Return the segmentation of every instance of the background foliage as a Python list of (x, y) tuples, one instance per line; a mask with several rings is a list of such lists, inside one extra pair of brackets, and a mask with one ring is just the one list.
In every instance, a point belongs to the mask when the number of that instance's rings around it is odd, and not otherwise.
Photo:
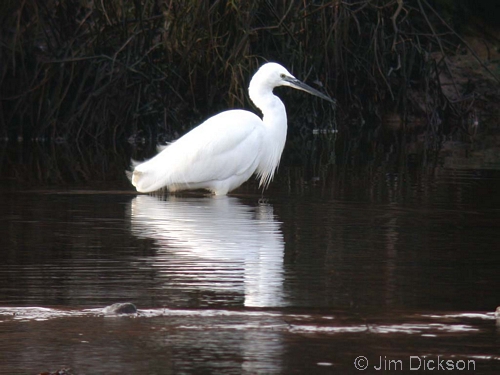
[[(315, 99), (296, 93), (287, 93), (284, 99), (299, 131), (337, 128), (339, 122), (353, 138), (378, 130), (376, 124), (391, 113), (404, 128), (413, 117), (424, 117), (428, 131), (443, 132), (443, 119), (467, 119), (477, 97), (454, 82), (449, 62), (445, 57), (467, 52), (467, 45), (459, 34), (468, 11), (468, 1), (394, 0), (288, 0), (225, 1), (163, 0), (3, 0), (0, 5), (2, 28), (0, 52), (0, 136), (7, 138), (67, 140), (96, 140), (100, 142), (169, 140), (186, 131), (202, 119), (225, 108), (251, 107), (246, 91), (250, 76), (264, 61), (277, 61), (286, 65), (293, 74), (337, 98), (340, 104), (337, 111)], [(451, 94), (444, 93), (440, 80), (445, 73), (451, 78)]]

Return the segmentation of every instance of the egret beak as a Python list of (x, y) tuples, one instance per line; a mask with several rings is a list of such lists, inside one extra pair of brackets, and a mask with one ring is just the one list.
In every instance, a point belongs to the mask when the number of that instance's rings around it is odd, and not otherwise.
[(307, 92), (313, 95), (317, 96), (334, 104), (336, 104), (336, 101), (328, 96), (322, 93), (306, 84), (299, 80), (293, 77), (287, 77), (283, 78), (283, 80), (288, 83), (290, 87)]

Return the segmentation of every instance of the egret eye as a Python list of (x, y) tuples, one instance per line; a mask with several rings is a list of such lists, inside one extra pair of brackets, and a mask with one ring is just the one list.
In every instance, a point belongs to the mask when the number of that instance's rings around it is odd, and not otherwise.
[(283, 73), (281, 73), (280, 76), (281, 79), (285, 79), (286, 77), (287, 76)]

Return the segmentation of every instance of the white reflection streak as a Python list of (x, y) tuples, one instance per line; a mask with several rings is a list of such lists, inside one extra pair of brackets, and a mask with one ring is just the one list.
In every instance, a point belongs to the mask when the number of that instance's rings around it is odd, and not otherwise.
[(283, 305), (283, 268), (284, 240), (278, 224), (274, 218), (272, 206), (264, 203), (255, 208), (242, 204), (237, 198), (224, 196), (211, 198), (180, 198), (171, 196), (166, 200), (151, 196), (142, 195), (136, 197), (131, 203), (131, 231), (136, 237), (154, 239), (159, 248), (155, 261), (155, 265), (162, 268), (172, 283), (202, 290), (219, 290), (224, 289), (229, 292), (244, 293), (245, 306), (267, 307)]

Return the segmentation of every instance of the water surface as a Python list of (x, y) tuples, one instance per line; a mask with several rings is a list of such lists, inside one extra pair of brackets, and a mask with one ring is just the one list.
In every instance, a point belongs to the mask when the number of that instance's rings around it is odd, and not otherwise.
[[(263, 196), (251, 183), (229, 197), (213, 197), (196, 193), (165, 197), (134, 194), (125, 183), (85, 184), (58, 186), (3, 188), (0, 203), (0, 246), (3, 258), (0, 277), (0, 374), (32, 374), (71, 366), (75, 374), (120, 373), (176, 374), (181, 373), (358, 373), (354, 361), (364, 355), (371, 372), (394, 371), (412, 373), (427, 360), (446, 359), (456, 367), (475, 364), (469, 373), (496, 374), (500, 368), (498, 345), (500, 328), (493, 312), (500, 303), (499, 253), (500, 237), (500, 173), (493, 170), (463, 170), (442, 167), (432, 171), (401, 172), (382, 168), (357, 171), (336, 169), (313, 183), (304, 183), (293, 169), (283, 169), (279, 178)], [(101, 308), (116, 302), (132, 302), (140, 309), (133, 316), (104, 316)]]

